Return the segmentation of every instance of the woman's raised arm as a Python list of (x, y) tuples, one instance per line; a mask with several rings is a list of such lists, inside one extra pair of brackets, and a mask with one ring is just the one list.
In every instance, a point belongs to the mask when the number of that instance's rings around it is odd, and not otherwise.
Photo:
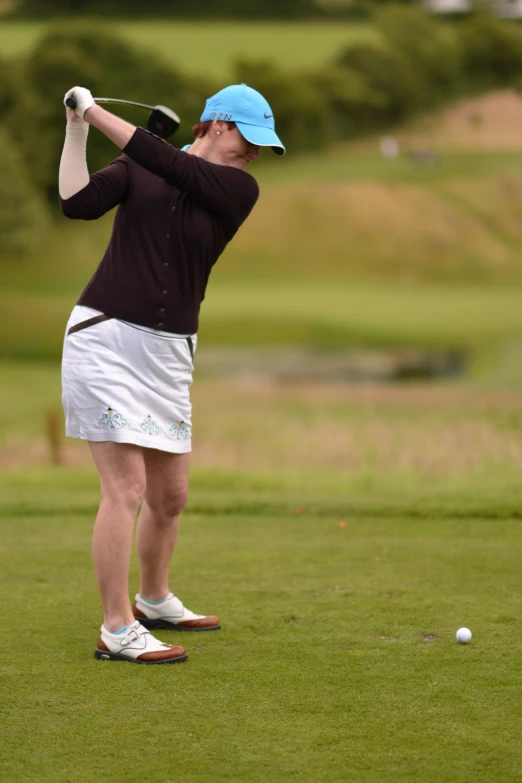
[(63, 214), (69, 218), (90, 220), (98, 218), (119, 204), (125, 197), (127, 190), (127, 166), (120, 158), (108, 167), (90, 176), (87, 165), (86, 148), (89, 126), (73, 109), (67, 108), (67, 119), (66, 136), (59, 169), (59, 189), (60, 203)]

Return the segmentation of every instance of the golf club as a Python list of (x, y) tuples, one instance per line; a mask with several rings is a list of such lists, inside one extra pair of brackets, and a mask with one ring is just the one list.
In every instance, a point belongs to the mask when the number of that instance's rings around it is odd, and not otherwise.
[[(180, 120), (177, 114), (172, 110), (162, 105), (153, 106), (137, 102), (120, 99), (101, 97), (94, 97), (95, 103), (107, 103), (132, 105), (147, 109), (151, 111), (147, 123), (147, 129), (158, 136), (165, 139), (174, 134), (180, 125)], [(74, 109), (76, 105), (75, 97), (71, 96), (66, 99), (66, 104), (69, 108)]]

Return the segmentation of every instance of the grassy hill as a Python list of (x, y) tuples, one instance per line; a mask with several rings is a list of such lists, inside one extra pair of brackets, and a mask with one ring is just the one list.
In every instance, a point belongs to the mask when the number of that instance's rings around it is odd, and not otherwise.
[[(395, 161), (381, 158), (377, 139), (339, 147), (326, 154), (279, 160), (267, 153), (254, 172), (259, 177), (262, 195), (256, 209), (215, 268), (210, 281), (208, 300), (203, 304), (201, 330), (206, 345), (280, 344), (326, 346), (397, 346), (486, 348), (495, 342), (522, 338), (522, 311), (519, 292), (522, 281), (522, 156), (516, 146), (520, 103), (517, 95), (500, 95), (447, 109), (438, 120), (430, 118), (401, 131), (402, 154)], [(3, 356), (59, 357), (63, 329), (67, 314), (98, 263), (110, 233), (112, 215), (93, 224), (65, 221), (57, 211), (57, 224), (36, 257), (21, 260), (3, 259), (0, 272), (2, 325), (0, 351)], [(420, 166), (408, 152), (417, 148), (421, 126), (424, 144), (436, 139), (437, 162)], [(492, 150), (491, 134), (494, 121), (512, 141)], [(474, 133), (473, 152), (459, 146), (467, 133)], [(483, 112), (484, 121), (470, 127), (469, 116)]]
[(506, 90), (478, 98), (463, 100), (448, 107), (440, 113), (423, 117), (397, 133), (398, 141), (408, 145), (423, 145), (427, 143), (438, 149), (456, 149), (484, 153), (488, 151), (499, 152), (515, 151), (522, 152), (522, 98), (520, 93), (510, 90)]

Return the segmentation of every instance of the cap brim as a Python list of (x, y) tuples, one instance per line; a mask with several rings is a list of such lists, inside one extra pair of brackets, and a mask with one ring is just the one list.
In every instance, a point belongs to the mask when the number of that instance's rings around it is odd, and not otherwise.
[(235, 122), (236, 126), (245, 139), (251, 143), (261, 147), (271, 147), (275, 153), (282, 156), (286, 153), (286, 149), (273, 129), (264, 127), (251, 125), (240, 122)]

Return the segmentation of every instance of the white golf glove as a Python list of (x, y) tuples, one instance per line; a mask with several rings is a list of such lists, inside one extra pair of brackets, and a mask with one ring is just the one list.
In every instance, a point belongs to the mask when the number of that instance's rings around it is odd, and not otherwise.
[(74, 109), (75, 113), (82, 119), (83, 119), (85, 111), (92, 107), (95, 103), (91, 93), (87, 88), (76, 86), (67, 92), (64, 97), (64, 106), (68, 97), (74, 97), (76, 101), (76, 106)]

